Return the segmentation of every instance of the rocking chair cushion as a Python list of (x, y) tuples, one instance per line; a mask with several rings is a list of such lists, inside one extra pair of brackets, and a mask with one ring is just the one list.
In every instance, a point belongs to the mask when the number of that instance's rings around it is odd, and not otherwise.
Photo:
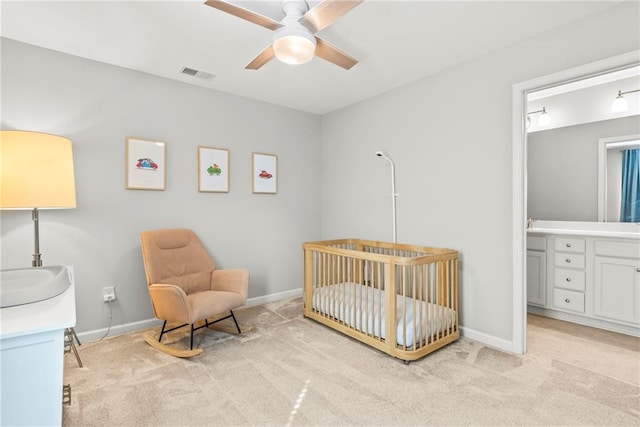
[(211, 272), (216, 270), (215, 264), (198, 238), (193, 231), (184, 229), (167, 229), (143, 232), (141, 236), (143, 257), (148, 284), (161, 283), (173, 284), (181, 287), (187, 294), (209, 290), (211, 281)]
[(223, 313), (227, 313), (231, 310), (244, 304), (245, 300), (241, 295), (236, 293), (223, 291), (205, 291), (187, 295), (187, 300), (191, 306), (193, 318), (199, 320), (212, 317)]

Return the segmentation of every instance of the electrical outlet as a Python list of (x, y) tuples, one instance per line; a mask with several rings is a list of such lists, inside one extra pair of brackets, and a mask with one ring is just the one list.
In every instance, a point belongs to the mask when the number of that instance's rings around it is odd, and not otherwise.
[(103, 287), (103, 300), (106, 304), (106, 302), (114, 301), (116, 298), (115, 290), (115, 286), (111, 286), (107, 287)]

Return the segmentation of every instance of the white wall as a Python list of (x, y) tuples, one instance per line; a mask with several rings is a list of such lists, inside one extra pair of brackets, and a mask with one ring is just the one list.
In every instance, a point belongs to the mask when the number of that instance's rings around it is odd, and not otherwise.
[(640, 133), (640, 116), (634, 116), (530, 133), (528, 135), (528, 216), (537, 220), (576, 221), (598, 221), (598, 139), (621, 136)]
[[(396, 161), (398, 201), (398, 241), (453, 248), (460, 251), (461, 321), (467, 334), (505, 348), (512, 348), (512, 315), (512, 85), (578, 65), (639, 49), (639, 3), (625, 3), (583, 20), (474, 60), (323, 117), (323, 195), (322, 238), (353, 237), (390, 240), (391, 234), (389, 167), (372, 153), (380, 148)], [(429, 55), (427, 44), (421, 54)]]
[[(108, 310), (102, 299), (102, 287), (115, 284), (118, 298), (114, 305), (114, 326), (152, 318), (140, 251), (139, 234), (142, 230), (169, 227), (193, 228), (201, 238), (220, 268), (245, 267), (251, 272), (249, 298), (302, 289), (301, 242), (320, 238), (320, 183), (321, 121), (320, 117), (91, 61), (8, 40), (2, 38), (2, 129), (42, 130), (72, 139), (78, 207), (74, 210), (42, 211), (40, 217), (41, 247), (44, 265), (64, 264), (74, 266), (76, 278), (77, 329), (80, 333), (107, 327)], [(125, 138), (130, 136), (163, 141), (167, 144), (167, 191), (125, 190)], [(30, 211), (2, 211), (2, 268), (29, 267), (34, 244)], [(217, 194), (197, 192), (197, 145), (230, 148), (230, 192)], [(251, 155), (253, 151), (278, 154), (278, 195), (251, 194)]]

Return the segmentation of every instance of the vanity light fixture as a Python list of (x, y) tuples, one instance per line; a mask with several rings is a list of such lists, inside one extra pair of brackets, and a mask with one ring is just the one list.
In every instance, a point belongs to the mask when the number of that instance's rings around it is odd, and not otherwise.
[(530, 117), (528, 117), (532, 114), (541, 113), (539, 117), (537, 122), (538, 126), (547, 126), (549, 125), (551, 121), (550, 116), (546, 111), (546, 107), (544, 107), (540, 110), (533, 111), (527, 113), (526, 126), (528, 129), (530, 126)]
[(628, 104), (626, 100), (623, 95), (636, 92), (640, 92), (640, 88), (635, 90), (625, 91), (624, 92), (619, 89), (617, 97), (614, 100), (611, 106), (611, 113), (617, 113), (624, 112), (628, 110)]

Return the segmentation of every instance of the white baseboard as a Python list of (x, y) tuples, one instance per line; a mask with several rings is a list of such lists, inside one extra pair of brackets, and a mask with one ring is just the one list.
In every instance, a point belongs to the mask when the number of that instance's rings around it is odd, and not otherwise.
[(580, 315), (555, 310), (537, 306), (529, 305), (527, 308), (529, 313), (535, 314), (560, 320), (579, 324), (587, 326), (606, 330), (614, 332), (633, 336), (640, 337), (640, 328), (634, 326), (621, 324), (607, 321), (603, 319), (598, 319)]
[[(162, 321), (154, 318), (118, 325), (111, 327), (106, 337), (110, 337), (120, 335), (127, 333), (159, 326), (162, 326)], [(286, 291), (248, 299), (245, 306), (250, 307), (289, 298), (297, 297), (302, 295), (302, 289), (296, 289), (294, 290)], [(98, 340), (104, 336), (109, 328), (103, 328), (95, 330), (83, 332), (77, 334), (81, 343)]]
[(471, 329), (467, 327), (461, 326), (460, 331), (462, 336), (479, 342), (490, 347), (492, 347), (505, 352), (514, 353), (512, 340), (510, 341), (503, 339), (490, 335)]
[(291, 290), (263, 296), (259, 297), (249, 298), (247, 301), (246, 306), (250, 307), (267, 303), (281, 300), (295, 297), (302, 296), (302, 288), (299, 289)]
[[(513, 353), (513, 346), (512, 342), (465, 327), (460, 326), (460, 331), (462, 336), (500, 350)], [(109, 332), (108, 337), (120, 335), (127, 333), (150, 328), (160, 326), (163, 322), (155, 318), (113, 326)], [(302, 295), (302, 289), (291, 290), (248, 299), (246, 305), (248, 307), (279, 301), (284, 299), (297, 297)], [(108, 329), (106, 328), (96, 330), (83, 332), (77, 334), (81, 342), (98, 340), (104, 336)]]
[[(117, 325), (111, 327), (106, 337), (111, 337), (121, 335), (127, 333), (150, 328), (162, 325), (162, 321), (155, 318), (140, 321)], [(77, 333), (79, 339), (81, 343), (86, 342), (100, 340), (107, 332), (108, 328), (104, 328), (95, 330)]]

